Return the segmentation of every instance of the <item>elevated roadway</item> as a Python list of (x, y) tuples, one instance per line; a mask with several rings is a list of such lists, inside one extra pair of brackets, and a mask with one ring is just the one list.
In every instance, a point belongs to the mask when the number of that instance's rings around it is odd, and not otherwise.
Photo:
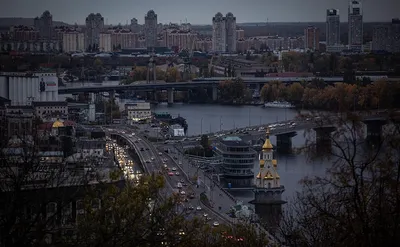
[[(148, 83), (134, 83), (127, 85), (95, 85), (95, 84), (88, 86), (60, 87), (58, 89), (59, 94), (88, 93), (95, 93), (115, 91), (125, 91), (134, 90), (141, 91), (164, 90), (187, 90), (187, 89), (199, 87), (199, 86), (214, 87), (218, 86), (221, 81), (235, 79), (228, 77), (217, 77), (213, 78), (201, 78), (194, 80), (190, 82), (176, 82), (168, 83), (164, 82)], [(290, 83), (305, 81), (310, 81), (314, 79), (321, 79), (328, 83), (332, 83), (344, 81), (342, 77), (266, 77), (262, 78), (252, 77), (242, 77), (243, 82), (250, 85), (256, 85), (261, 86), (269, 82), (274, 81), (280, 81)], [(393, 81), (399, 81), (395, 78), (387, 78), (384, 80)]]
[[(150, 174), (155, 173), (160, 173), (164, 175), (166, 183), (166, 192), (170, 195), (178, 191), (176, 185), (177, 187), (178, 182), (182, 182), (187, 185), (183, 189), (187, 194), (192, 191), (196, 193), (195, 198), (193, 199), (188, 199), (188, 201), (182, 205), (182, 209), (192, 210), (194, 214), (190, 214), (189, 217), (193, 217), (195, 216), (205, 219), (210, 216), (208, 223), (212, 225), (216, 221), (220, 223), (228, 224), (232, 222), (226, 220), (226, 218), (203, 205), (200, 200), (200, 193), (204, 190), (196, 190), (189, 180), (184, 176), (184, 172), (174, 161), (171, 157), (165, 155), (144, 139), (136, 135), (132, 135), (132, 130), (108, 127), (109, 133), (121, 136), (128, 142), (130, 146), (134, 148), (138, 155), (146, 173)], [(174, 175), (171, 176), (164, 172), (164, 163)], [(176, 168), (176, 171), (172, 171), (172, 168)], [(181, 175), (175, 175), (177, 171)], [(200, 206), (200, 210), (195, 209)], [(207, 213), (207, 217), (203, 216)]]

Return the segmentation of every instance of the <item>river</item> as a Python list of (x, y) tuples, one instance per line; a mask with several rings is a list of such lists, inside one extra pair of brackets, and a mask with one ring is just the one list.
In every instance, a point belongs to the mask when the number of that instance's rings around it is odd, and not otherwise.
[[(153, 107), (152, 111), (159, 112), (168, 112), (174, 117), (180, 116), (186, 119), (188, 126), (188, 135), (193, 135), (231, 129), (238, 127), (245, 127), (253, 125), (268, 124), (273, 122), (293, 119), (297, 115), (297, 111), (291, 109), (269, 108), (264, 108), (260, 106), (238, 106), (216, 105), (177, 104), (170, 106), (163, 103)], [(298, 182), (306, 176), (311, 177), (317, 175), (325, 175), (326, 169), (330, 167), (330, 162), (310, 161), (304, 153), (299, 155), (282, 156), (277, 156), (278, 164), (278, 172), (280, 176), (282, 185), (284, 185), (286, 190), (283, 195), (284, 200), (290, 201), (296, 191), (300, 191), (301, 187)], [(305, 143), (304, 131), (301, 131), (292, 139), (293, 147), (302, 147)], [(246, 203), (251, 200), (253, 196), (252, 192), (235, 192), (235, 195)], [(276, 138), (272, 135), (271, 140), (273, 144), (276, 143)], [(257, 170), (257, 161), (254, 166)]]

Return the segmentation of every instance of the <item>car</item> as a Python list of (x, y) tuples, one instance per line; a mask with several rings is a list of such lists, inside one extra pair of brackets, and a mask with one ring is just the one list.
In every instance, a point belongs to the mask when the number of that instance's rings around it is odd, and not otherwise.
[(145, 150), (149, 150), (148, 146), (147, 148), (146, 146)]
[(219, 226), (219, 222), (215, 221), (213, 224), (214, 228), (215, 227)]
[(150, 160), (146, 160), (146, 163), (150, 163)]
[(201, 206), (197, 206), (196, 209), (198, 211), (202, 210)]
[(180, 183), (184, 183), (184, 179), (182, 179), (181, 178)]
[(178, 172), (176, 172), (175, 175), (178, 176), (181, 174)]
[(172, 157), (176, 160), (177, 160), (177, 157), (176, 156)]
[(139, 141), (141, 141), (140, 137), (138, 140)]
[(138, 143), (140, 141), (136, 140), (135, 143)]
[(169, 172), (168, 174), (169, 176), (173, 176), (175, 174), (173, 172)]
[(167, 164), (164, 164), (164, 168), (168, 168)]
[(165, 158), (162, 160), (165, 162), (169, 161)]
[(191, 194), (190, 194), (189, 198), (192, 199), (196, 198), (195, 197), (195, 194), (193, 193)]
[(151, 157), (151, 160), (154, 161), (156, 159), (153, 157)]
[(188, 208), (190, 210), (194, 210), (194, 207), (190, 205)]
[(180, 165), (182, 165), (182, 162), (180, 161), (177, 163)]
[(182, 195), (186, 195), (186, 192), (185, 191), (181, 191), (180, 194)]
[(208, 215), (209, 214), (205, 213), (204, 212), (203, 217), (208, 217)]
[(144, 149), (142, 148), (140, 148), (140, 151), (144, 151)]
[(160, 155), (162, 155), (162, 152), (157, 153)]
[(173, 166), (172, 171), (176, 171), (177, 169), (178, 168), (174, 167)]

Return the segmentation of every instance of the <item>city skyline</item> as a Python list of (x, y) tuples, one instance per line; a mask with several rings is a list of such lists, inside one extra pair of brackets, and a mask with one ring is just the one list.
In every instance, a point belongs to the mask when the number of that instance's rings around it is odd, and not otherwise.
[[(66, 1), (54, 0), (40, 0), (38, 5), (38, 2), (32, 3), (26, 0), (6, 0), (0, 11), (0, 17), (14, 17), (33, 18), (42, 14), (45, 10), (49, 10), (53, 16), (53, 20), (65, 22), (71, 24), (77, 23), (84, 24), (86, 17), (91, 13), (99, 13), (105, 18), (105, 24), (126, 24), (130, 19), (134, 18), (138, 19), (138, 24), (144, 24), (144, 17), (149, 10), (154, 10), (158, 17), (158, 23), (182, 23), (186, 22), (199, 25), (211, 25), (213, 16), (218, 12), (226, 13), (231, 11), (237, 19), (237, 23), (262, 22), (324, 22), (326, 18), (326, 10), (331, 8), (339, 9), (341, 22), (347, 22), (347, 10), (349, 1), (345, 0), (335, 1), (324, 0), (320, 1), (316, 0), (306, 0), (299, 4), (297, 0), (284, 0), (277, 2), (262, 0), (252, 0), (252, 5), (234, 0), (221, 0), (217, 2), (209, 0), (189, 3), (182, 0), (171, 0), (167, 3), (154, 0), (150, 0), (143, 2), (136, 0), (120, 0), (112, 2), (101, 0), (95, 2), (89, 1), (84, 2), (75, 0)], [(400, 2), (395, 0), (382, 0), (378, 2), (367, 1), (362, 1), (364, 8), (364, 22), (380, 22), (389, 21), (393, 18), (399, 17), (397, 9), (400, 9)], [(27, 6), (22, 9), (21, 6)]]

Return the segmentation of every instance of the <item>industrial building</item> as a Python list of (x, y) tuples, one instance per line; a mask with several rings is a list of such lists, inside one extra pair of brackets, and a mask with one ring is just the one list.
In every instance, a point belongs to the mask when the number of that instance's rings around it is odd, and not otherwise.
[(11, 100), (11, 105), (30, 105), (34, 101), (58, 101), (58, 79), (55, 73), (22, 73), (8, 72), (0, 73), (0, 97), (2, 97)]

